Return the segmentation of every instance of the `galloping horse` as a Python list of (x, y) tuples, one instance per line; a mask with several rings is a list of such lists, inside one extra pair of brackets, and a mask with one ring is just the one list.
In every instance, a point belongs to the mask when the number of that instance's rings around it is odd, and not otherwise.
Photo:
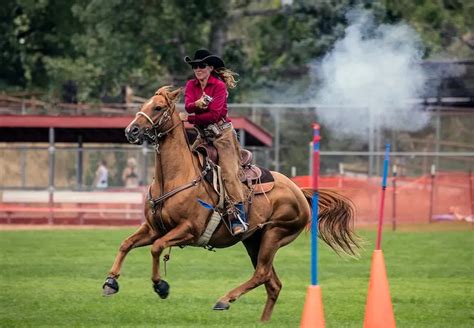
[[(125, 257), (131, 249), (151, 244), (152, 264), (152, 280), (154, 289), (162, 299), (169, 295), (169, 284), (161, 278), (159, 269), (160, 256), (165, 248), (175, 246), (197, 246), (197, 241), (204, 232), (212, 212), (197, 202), (198, 198), (209, 204), (217, 204), (218, 196), (210, 184), (203, 179), (203, 169), (196, 155), (192, 152), (187, 139), (184, 126), (175, 108), (175, 103), (182, 89), (172, 91), (170, 87), (161, 87), (142, 107), (125, 131), (127, 138), (131, 143), (140, 144), (146, 139), (154, 145), (156, 151), (155, 178), (149, 189), (149, 200), (155, 200), (155, 206), (153, 202), (147, 201), (144, 209), (146, 220), (136, 232), (123, 241), (103, 287), (106, 297), (119, 291), (117, 280)], [(249, 232), (242, 236), (232, 236), (225, 224), (220, 224), (215, 231), (208, 243), (212, 247), (221, 248), (228, 247), (242, 241), (254, 266), (255, 271), (251, 278), (219, 299), (213, 308), (217, 310), (225, 310), (242, 295), (264, 283), (267, 293), (267, 300), (261, 317), (262, 321), (269, 320), (282, 285), (273, 266), (273, 261), (277, 250), (293, 241), (311, 220), (311, 204), (312, 190), (299, 188), (287, 177), (277, 172), (271, 172), (275, 181), (274, 188), (265, 195), (254, 196), (249, 216)], [(321, 190), (319, 206), (319, 237), (337, 252), (341, 251), (348, 254), (353, 254), (358, 246), (356, 237), (352, 229), (353, 225), (354, 211), (350, 201), (333, 191)]]

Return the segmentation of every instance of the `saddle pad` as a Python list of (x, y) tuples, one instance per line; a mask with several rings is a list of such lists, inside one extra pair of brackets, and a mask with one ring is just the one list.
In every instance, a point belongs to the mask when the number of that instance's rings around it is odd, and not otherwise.
[[(268, 169), (259, 166), (253, 165), (254, 167), (251, 174), (249, 174), (249, 178), (250, 182), (255, 194), (259, 194), (268, 192), (273, 189), (274, 185), (274, 177)], [(214, 171), (210, 170), (205, 177), (205, 179), (212, 187), (213, 183), (213, 177)], [(240, 181), (247, 185), (247, 179), (245, 178)], [(255, 172), (262, 173), (257, 176), (253, 173)], [(247, 172), (249, 169), (243, 170)]]
[(255, 166), (261, 171), (261, 176), (257, 179), (251, 181), (253, 188), (254, 192), (256, 195), (268, 192), (272, 190), (275, 184), (273, 175), (271, 173), (268, 169), (259, 166)]
[(254, 185), (254, 189), (253, 190), (255, 195), (266, 193), (272, 190), (274, 186), (275, 183), (273, 182), (268, 182), (266, 183), (262, 183)]
[(260, 177), (252, 178), (252, 183), (265, 183), (274, 182), (274, 178), (270, 171), (266, 168), (260, 166), (254, 165), (260, 172), (261, 170), (261, 174)]

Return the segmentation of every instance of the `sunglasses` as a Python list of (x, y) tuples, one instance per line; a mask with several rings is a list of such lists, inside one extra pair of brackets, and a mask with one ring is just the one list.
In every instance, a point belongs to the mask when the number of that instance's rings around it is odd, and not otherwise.
[(208, 64), (204, 63), (200, 63), (198, 64), (194, 64), (190, 65), (192, 66), (192, 69), (196, 69), (198, 68), (203, 69), (207, 67), (208, 66), (209, 66)]

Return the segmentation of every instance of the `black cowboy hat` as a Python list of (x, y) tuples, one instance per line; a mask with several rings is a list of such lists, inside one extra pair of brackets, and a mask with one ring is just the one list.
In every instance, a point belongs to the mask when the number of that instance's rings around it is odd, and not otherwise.
[(200, 49), (195, 52), (194, 57), (192, 60), (189, 56), (184, 57), (184, 61), (190, 65), (202, 63), (205, 63), (209, 65), (214, 67), (214, 69), (225, 67), (225, 63), (224, 62), (221, 58), (216, 55), (211, 54), (207, 49)]

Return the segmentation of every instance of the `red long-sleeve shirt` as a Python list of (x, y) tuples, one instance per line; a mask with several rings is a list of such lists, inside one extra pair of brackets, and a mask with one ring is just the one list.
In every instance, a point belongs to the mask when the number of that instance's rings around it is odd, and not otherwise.
[(188, 113), (193, 114), (188, 117), (188, 121), (193, 124), (204, 127), (210, 124), (216, 123), (222, 119), (226, 119), (228, 111), (227, 108), (227, 91), (225, 83), (211, 74), (204, 89), (204, 93), (212, 97), (213, 99), (205, 110), (196, 107), (195, 102), (200, 99), (203, 93), (199, 80), (195, 79), (187, 81), (185, 89), (185, 109)]

